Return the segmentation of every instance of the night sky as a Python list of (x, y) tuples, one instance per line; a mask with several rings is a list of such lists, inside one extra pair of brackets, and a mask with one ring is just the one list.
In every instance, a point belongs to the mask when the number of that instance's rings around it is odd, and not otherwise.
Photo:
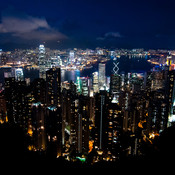
[(137, 48), (154, 49), (158, 48), (165, 49), (175, 49), (175, 0), (165, 0), (141, 0), (139, 1), (133, 0), (58, 0), (1, 0), (0, 9), (0, 47), (4, 50), (19, 48), (36, 48), (40, 43), (44, 43), (47, 47), (60, 49), (63, 48), (72, 48), (76, 47), (81, 48), (94, 48), (98, 46), (100, 47), (115, 48)]

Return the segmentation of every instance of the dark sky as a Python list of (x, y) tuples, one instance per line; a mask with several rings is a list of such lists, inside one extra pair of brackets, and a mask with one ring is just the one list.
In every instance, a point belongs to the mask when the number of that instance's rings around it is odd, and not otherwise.
[(160, 48), (175, 49), (175, 0), (142, 0), (138, 1), (134, 0), (27, 0), (1, 0), (0, 9), (0, 48), (5, 50), (17, 48), (35, 48), (41, 43), (45, 42), (45, 45), (51, 48), (72, 48), (76, 47), (81, 48), (93, 48), (98, 46), (112, 48), (143, 48), (147, 49), (152, 48)]

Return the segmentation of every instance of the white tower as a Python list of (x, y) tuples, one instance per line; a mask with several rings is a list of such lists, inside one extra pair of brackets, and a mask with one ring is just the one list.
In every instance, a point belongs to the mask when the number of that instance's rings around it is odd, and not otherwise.
[(45, 49), (44, 45), (40, 45), (39, 48), (39, 78), (47, 79), (46, 78), (46, 60), (45, 53)]

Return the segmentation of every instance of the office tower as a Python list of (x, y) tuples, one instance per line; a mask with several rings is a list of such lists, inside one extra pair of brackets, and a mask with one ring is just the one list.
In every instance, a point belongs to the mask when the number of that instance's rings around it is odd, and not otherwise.
[(80, 77), (81, 83), (81, 91), (83, 96), (89, 96), (90, 90), (90, 79), (87, 77)]
[(47, 103), (46, 102), (46, 81), (44, 79), (40, 78), (36, 79), (30, 84), (30, 86), (31, 92), (33, 97), (33, 101), (35, 102), (39, 102), (38, 101), (42, 103), (43, 104)]
[(40, 45), (39, 48), (39, 56), (38, 60), (39, 70), (39, 78), (47, 79), (46, 78), (46, 56), (45, 49), (44, 45)]
[(113, 61), (113, 67), (112, 72), (114, 75), (118, 75), (119, 71), (119, 65), (118, 67), (119, 63), (117, 59), (118, 58), (114, 58)]
[(110, 80), (110, 93), (114, 95), (115, 94), (119, 94), (121, 86), (121, 79), (120, 75), (116, 74), (112, 74)]
[(32, 133), (33, 149), (35, 151), (45, 151), (46, 149), (46, 141), (45, 124), (45, 108), (43, 104), (40, 103), (42, 102), (38, 102), (36, 103), (32, 103), (31, 113), (32, 121), (33, 135)]
[(82, 93), (82, 84), (81, 80), (79, 76), (77, 76), (76, 83), (76, 85), (77, 93), (80, 94)]
[(93, 75), (93, 86), (92, 84), (94, 93), (98, 93), (99, 91), (99, 85), (98, 76), (98, 72), (94, 72)]
[(61, 56), (55, 56), (51, 57), (50, 61), (51, 67), (50, 68), (58, 67), (62, 65), (62, 61), (60, 57)]
[(106, 88), (106, 65), (102, 63), (99, 63), (99, 69), (98, 67), (99, 71), (99, 89), (103, 90), (104, 89)]
[(72, 64), (75, 62), (75, 57), (74, 59), (75, 55), (74, 51), (70, 51), (69, 54), (69, 63)]
[(17, 68), (19, 69), (15, 69), (15, 79), (18, 81), (23, 81), (24, 79), (23, 69), (21, 68)]
[(62, 106), (61, 105), (61, 72), (60, 68), (53, 68), (49, 70), (46, 73), (46, 103), (48, 107), (52, 105), (54, 105), (58, 107)]
[(47, 146), (47, 151), (48, 155), (54, 158), (58, 157), (56, 156), (61, 156), (62, 152), (62, 117), (61, 113), (60, 108), (57, 107), (53, 105), (48, 107), (47, 106), (46, 113), (46, 125), (45, 123), (46, 128)]

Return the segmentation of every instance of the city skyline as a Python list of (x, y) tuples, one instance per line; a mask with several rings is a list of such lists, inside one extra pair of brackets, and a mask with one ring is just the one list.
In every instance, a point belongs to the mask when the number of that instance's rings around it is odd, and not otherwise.
[(174, 41), (175, 37), (175, 26), (173, 22), (175, 2), (171, 0), (167, 1), (155, 1), (157, 0), (139, 1), (136, 0), (132, 1), (113, 1), (111, 0), (107, 2), (105, 0), (99, 1), (79, 1), (81, 0), (74, 1), (68, 0), (59, 2), (55, 0), (47, 1), (25, 1), (19, 0), (15, 1), (9, 0), (5, 1), (1, 1), (0, 14), (0, 48), (9, 50), (17, 48), (33, 48), (43, 43), (48, 47), (61, 49), (70, 47), (87, 48), (103, 47), (112, 48), (144, 48), (149, 49), (158, 48), (171, 49), (175, 48)]
[(54, 168), (65, 168), (69, 167), (82, 168), (119, 168), (134, 167), (143, 169), (147, 168), (152, 170), (151, 166), (166, 167), (166, 163), (172, 163), (171, 157), (175, 157), (174, 143), (175, 129), (175, 26), (173, 22), (175, 14), (175, 1), (151, 0), (144, 1), (132, 0), (118, 1), (94, 0), (83, 1), (77, 0), (73, 1), (69, 0), (60, 1), (56, 0), (33, 0), (29, 1), (15, 0), (2, 0), (0, 8), (0, 159), (15, 162), (23, 161), (29, 167), (35, 160), (42, 162), (41, 160), (54, 160), (58, 162)]
[[(171, 149), (168, 155), (164, 153), (169, 150), (164, 148), (166, 142), (158, 145), (166, 131), (174, 128), (175, 116), (174, 110), (175, 106), (175, 84), (175, 51), (165, 50), (157, 50), (131, 49), (133, 50), (121, 49), (110, 50), (97, 47), (95, 50), (87, 49), (84, 50), (80, 49), (53, 50), (42, 45), (33, 50), (16, 50), (12, 52), (7, 52), (1, 51), (0, 56), (0, 69), (1, 73), (0, 92), (0, 128), (2, 131), (0, 134), (0, 139), (10, 139), (4, 141), (0, 148), (0, 151), (4, 151), (4, 157), (22, 160), (24, 159), (32, 161), (36, 158), (42, 160), (59, 160), (61, 164), (65, 162), (65, 167), (74, 166), (91, 167), (100, 166), (104, 163), (105, 167), (111, 166), (115, 168), (119, 166), (118, 162), (123, 162), (121, 166), (133, 164), (126, 162), (130, 159), (135, 162), (141, 158), (147, 164), (160, 158), (159, 162), (175, 152)], [(74, 78), (66, 79), (63, 78), (66, 72), (70, 72), (69, 76), (75, 75), (75, 72), (80, 72)], [(87, 76), (81, 73), (85, 70), (89, 70)], [(172, 137), (169, 133), (167, 142), (171, 141)], [(144, 65), (142, 71), (133, 68), (141, 68), (140, 65)], [(128, 72), (119, 71), (125, 67)], [(26, 76), (25, 70), (32, 73)], [(13, 136), (11, 129), (15, 131)], [(34, 72), (35, 77), (32, 77)]]

